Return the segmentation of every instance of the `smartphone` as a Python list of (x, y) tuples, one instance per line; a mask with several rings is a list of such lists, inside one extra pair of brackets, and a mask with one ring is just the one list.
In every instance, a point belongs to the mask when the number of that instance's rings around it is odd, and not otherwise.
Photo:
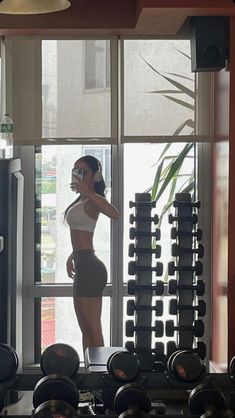
[(74, 191), (76, 191), (76, 184), (78, 184), (78, 179), (79, 179), (83, 180), (84, 174), (84, 169), (80, 169), (74, 168), (72, 169), (71, 180), (71, 189)]

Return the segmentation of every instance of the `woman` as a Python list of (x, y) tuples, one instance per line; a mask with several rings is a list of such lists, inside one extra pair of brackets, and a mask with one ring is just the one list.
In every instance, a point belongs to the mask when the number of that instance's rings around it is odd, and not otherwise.
[(98, 346), (104, 346), (101, 323), (102, 297), (102, 293), (107, 281), (107, 271), (102, 261), (97, 258), (94, 251), (93, 242), (93, 236), (97, 220), (100, 212), (112, 219), (118, 219), (119, 215), (118, 210), (105, 199), (105, 183), (102, 174), (102, 170), (100, 162), (94, 156), (86, 155), (77, 160), (74, 165), (74, 169), (82, 169), (83, 175), (83, 179), (77, 177), (76, 183), (71, 183), (71, 188), (81, 195), (65, 210), (65, 217), (70, 228), (70, 234), (73, 251), (68, 258), (66, 265), (68, 276), (74, 280), (73, 290), (74, 302), (74, 306), (78, 322), (82, 333), (83, 341), (83, 348), (84, 352), (87, 347)]

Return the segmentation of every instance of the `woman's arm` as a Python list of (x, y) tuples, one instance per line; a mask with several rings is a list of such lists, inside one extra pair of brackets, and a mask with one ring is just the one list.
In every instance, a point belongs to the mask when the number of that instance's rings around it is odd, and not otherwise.
[(87, 197), (91, 200), (96, 207), (98, 211), (103, 213), (105, 215), (112, 219), (117, 220), (119, 217), (119, 212), (116, 207), (109, 203), (105, 198), (94, 192), (90, 191), (87, 194), (86, 192)]

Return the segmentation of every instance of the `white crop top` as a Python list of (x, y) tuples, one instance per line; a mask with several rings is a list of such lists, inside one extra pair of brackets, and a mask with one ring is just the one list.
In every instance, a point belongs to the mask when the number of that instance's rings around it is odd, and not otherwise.
[(71, 229), (78, 230), (82, 230), (92, 232), (94, 232), (97, 220), (96, 220), (92, 218), (85, 212), (85, 207), (84, 209), (85, 203), (89, 200), (87, 199), (83, 199), (85, 200), (80, 200), (75, 204), (71, 207), (69, 209), (66, 215), (66, 220)]

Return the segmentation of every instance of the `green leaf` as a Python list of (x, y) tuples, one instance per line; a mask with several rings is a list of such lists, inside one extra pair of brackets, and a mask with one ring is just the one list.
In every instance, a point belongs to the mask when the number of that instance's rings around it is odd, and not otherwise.
[(189, 152), (193, 146), (193, 144), (192, 143), (188, 143), (180, 153), (172, 164), (166, 177), (160, 189), (155, 198), (156, 201), (158, 201), (161, 195), (162, 195), (166, 188), (169, 183), (173, 178), (182, 165), (184, 160), (186, 156)]
[(164, 161), (164, 158), (161, 163), (159, 165), (157, 169), (157, 170), (154, 181), (152, 188), (151, 197), (152, 200), (155, 200), (156, 195), (158, 188), (160, 182), (162, 169)]

